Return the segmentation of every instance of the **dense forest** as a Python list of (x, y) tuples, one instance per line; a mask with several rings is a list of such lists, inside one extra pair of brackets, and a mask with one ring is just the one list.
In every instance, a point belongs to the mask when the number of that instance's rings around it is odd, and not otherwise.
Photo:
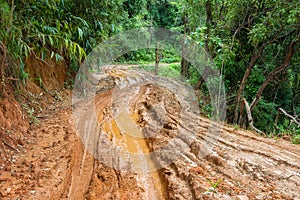
[[(67, 64), (69, 73), (75, 73), (88, 54), (101, 42), (116, 34), (135, 28), (148, 27), (160, 27), (179, 32), (187, 36), (185, 42), (194, 41), (210, 55), (214, 65), (221, 73), (225, 84), (227, 100), (227, 123), (246, 128), (254, 128), (271, 137), (281, 137), (286, 135), (291, 138), (293, 143), (300, 143), (300, 61), (300, 2), (296, 0), (285, 1), (269, 0), (163, 0), (111, 0), (107, 1), (93, 0), (80, 1), (76, 0), (0, 0), (0, 13), (1, 17), (0, 30), (0, 56), (1, 95), (7, 83), (13, 82), (16, 86), (25, 83), (30, 74), (25, 70), (25, 60), (30, 56), (43, 61), (47, 66), (46, 58), (52, 58), (58, 62), (64, 60)], [(192, 65), (170, 50), (161, 51), (161, 62), (171, 63), (167, 69), (176, 71), (187, 78), (194, 88), (204, 97), (208, 95), (206, 85), (200, 75), (195, 75)], [(154, 49), (144, 49), (127, 53), (117, 60), (118, 63), (155, 63), (156, 55)], [(211, 110), (211, 104), (199, 100), (199, 105), (203, 113), (209, 117)], [(246, 107), (252, 112), (253, 121), (247, 116)]]

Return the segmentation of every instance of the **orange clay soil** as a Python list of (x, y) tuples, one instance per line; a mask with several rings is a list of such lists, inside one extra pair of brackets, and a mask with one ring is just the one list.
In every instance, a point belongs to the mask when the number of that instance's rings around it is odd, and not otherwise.
[[(135, 153), (145, 153), (154, 152), (165, 146), (171, 141), (176, 140), (182, 146), (186, 147), (181, 156), (176, 157), (171, 163), (163, 164), (172, 153), (160, 152), (150, 157), (145, 157), (143, 161), (131, 159), (131, 163), (140, 162), (145, 163), (145, 168), (141, 169), (138, 173), (127, 170), (125, 166), (114, 164), (110, 166), (104, 163), (85, 148), (82, 141), (77, 135), (73, 110), (76, 105), (71, 103), (71, 90), (62, 90), (52, 95), (39, 91), (31, 97), (26, 97), (32, 102), (36, 99), (35, 109), (42, 105), (40, 112), (35, 115), (39, 122), (31, 123), (30, 128), (22, 119), (22, 115), (18, 104), (11, 96), (1, 100), (0, 170), (0, 199), (72, 199), (76, 200), (93, 199), (194, 199), (300, 199), (300, 146), (294, 145), (286, 141), (260, 137), (253, 133), (218, 124), (187, 110), (189, 119), (181, 119), (183, 105), (169, 89), (151, 84), (145, 84), (136, 89), (136, 93), (127, 98), (129, 109), (125, 110), (111, 105), (114, 92), (115, 83), (121, 79), (132, 81), (136, 75), (125, 71), (110, 73), (110, 77), (99, 81), (97, 94), (94, 100), (97, 115), (98, 133), (92, 138), (100, 154), (101, 143), (99, 135), (104, 135), (111, 142), (126, 152)], [(163, 126), (156, 122), (157, 117), (153, 117), (153, 110), (158, 113), (164, 110)], [(155, 137), (143, 139), (143, 135), (150, 134), (155, 129), (159, 130)], [(90, 114), (83, 111), (81, 116), (82, 120)], [(114, 114), (115, 107), (119, 109), (118, 114)], [(203, 153), (208, 144), (209, 152)], [(194, 137), (193, 141), (189, 142), (188, 137)], [(159, 171), (154, 170), (157, 166), (161, 166)], [(10, 136), (13, 127), (16, 131)], [(106, 155), (99, 155), (102, 159)]]

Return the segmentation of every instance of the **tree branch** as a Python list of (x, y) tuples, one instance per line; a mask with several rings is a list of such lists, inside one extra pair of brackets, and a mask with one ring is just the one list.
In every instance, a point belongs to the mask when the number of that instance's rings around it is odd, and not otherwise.
[(253, 119), (251, 113), (250, 107), (248, 103), (244, 97), (243, 99), (247, 113), (248, 122), (249, 122), (250, 129), (256, 131), (258, 133), (263, 134), (263, 132), (255, 127), (253, 124)]
[(35, 57), (35, 59), (39, 60), (45, 64), (49, 67), (51, 66), (49, 63), (38, 57), (34, 51), (32, 51), (32, 52)]
[(263, 92), (271, 80), (273, 80), (277, 74), (281, 72), (286, 70), (289, 66), (291, 60), (295, 52), (295, 51), (294, 47), (297, 46), (300, 41), (300, 40), (296, 40), (298, 41), (292, 41), (289, 45), (288, 47), (286, 56), (282, 64), (278, 67), (269, 73), (264, 82), (263, 82), (250, 106), (251, 111), (252, 111), (259, 101), (260, 98)]
[(282, 113), (287, 117), (291, 119), (291, 121), (298, 125), (299, 126), (300, 126), (300, 122), (297, 121), (296, 118), (291, 115), (289, 115), (286, 111), (281, 108), (279, 108), (278, 111), (277, 118), (276, 116), (275, 124), (277, 124), (278, 120), (279, 114)]

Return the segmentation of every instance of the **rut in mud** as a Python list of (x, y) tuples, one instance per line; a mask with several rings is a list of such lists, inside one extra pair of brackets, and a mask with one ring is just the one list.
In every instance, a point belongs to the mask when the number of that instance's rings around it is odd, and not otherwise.
[[(271, 139), (259, 137), (252, 133), (239, 130), (213, 122), (194, 112), (193, 105), (184, 102), (193, 102), (184, 100), (188, 94), (189, 88), (182, 88), (169, 81), (165, 83), (167, 87), (151, 83), (154, 77), (149, 74), (119, 69), (115, 69), (107, 72), (107, 76), (96, 83), (96, 96), (92, 100), (83, 102), (76, 102), (71, 106), (70, 95), (65, 96), (66, 101), (50, 108), (44, 115), (40, 125), (32, 126), (29, 132), (32, 141), (27, 144), (22, 151), (13, 155), (10, 166), (1, 167), (1, 175), (0, 190), (2, 199), (139, 199), (264, 199), (300, 199), (300, 147), (284, 141), (276, 141)], [(165, 81), (160, 79), (156, 81)]]

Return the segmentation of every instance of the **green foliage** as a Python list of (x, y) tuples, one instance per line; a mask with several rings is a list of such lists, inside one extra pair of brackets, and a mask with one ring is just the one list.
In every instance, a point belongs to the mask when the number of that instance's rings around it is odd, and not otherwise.
[(24, 85), (25, 83), (28, 78), (29, 74), (25, 72), (24, 67), (25, 65), (21, 60), (20, 65), (20, 75), (19, 76), (21, 80), (23, 83)]
[(163, 50), (161, 54), (161, 57), (160, 62), (165, 63), (172, 63), (179, 62), (181, 61), (181, 57), (174, 52), (175, 51), (169, 50)]
[[(198, 0), (196, 1), (180, 1), (180, 5), (183, 10), (181, 13), (187, 15), (189, 20), (188, 25), (191, 38), (197, 41), (200, 46), (204, 48), (208, 52), (217, 68), (224, 73), (227, 96), (235, 96), (247, 67), (254, 53), (258, 52), (259, 48), (263, 49), (262, 53), (255, 62), (242, 94), (251, 103), (257, 92), (269, 73), (283, 63), (286, 57), (286, 50), (291, 42), (299, 40), (300, 18), (299, 12), (300, 8), (300, 2), (295, 0), (289, 1), (273, 1), (265, 0), (261, 1), (255, 0), (220, 1), (216, 0)], [(262, 98), (253, 113), (254, 121), (255, 126), (271, 134), (275, 129), (274, 124), (278, 107), (281, 107), (296, 116), (300, 114), (299, 92), (299, 70), (300, 68), (298, 60), (300, 59), (299, 48), (299, 43), (294, 49), (295, 53), (290, 62), (289, 69), (279, 74), (270, 82), (262, 95)], [(190, 74), (190, 82), (193, 83), (198, 79), (196, 73), (191, 71)], [(283, 131), (291, 130), (281, 120), (278, 124), (283, 125)], [(233, 111), (228, 111), (228, 119), (232, 119)], [(205, 86), (200, 89), (205, 93)], [(230, 103), (237, 103), (229, 100)], [(228, 108), (232, 109), (231, 104)]]
[(295, 144), (300, 144), (300, 133), (298, 133), (294, 138), (293, 136), (292, 143)]
[[(175, 63), (171, 64), (162, 63), (160, 64), (159, 65), (158, 72), (158, 76), (166, 77), (171, 78), (179, 78), (180, 76), (180, 65)], [(154, 64), (148, 64), (146, 65), (139, 65), (139, 69), (143, 69), (143, 70), (154, 73), (155, 69), (155, 68)]]
[(179, 7), (176, 3), (166, 0), (153, 0), (147, 2), (148, 15), (147, 18), (150, 22), (152, 26), (168, 28), (176, 27), (177, 24), (178, 26), (177, 19), (177, 15)]
[[(117, 62), (122, 63), (154, 63), (155, 61), (155, 49), (139, 49), (141, 50), (132, 51), (128, 53), (117, 59)], [(165, 63), (173, 63), (180, 62), (181, 58), (182, 57), (178, 56), (174, 49), (170, 49), (163, 50), (165, 49), (159, 49), (159, 52), (160, 62)]]
[(290, 137), (293, 144), (300, 144), (300, 126), (296, 124), (289, 119), (282, 115), (281, 115), (278, 120), (278, 122), (275, 126), (272, 133), (274, 135), (281, 137), (286, 135)]
[(235, 124), (236, 125), (232, 125), (232, 128), (235, 130), (239, 130), (239, 126)]
[(258, 104), (256, 108), (254, 110), (252, 116), (253, 114), (253, 119), (255, 123), (256, 127), (265, 132), (270, 133), (273, 131), (274, 126), (277, 113), (277, 109), (275, 109), (279, 106), (275, 104), (276, 103), (266, 101), (265, 99), (261, 99)]
[(76, 0), (42, 0), (40, 1), (32, 0), (24, 2), (17, 0), (9, 2), (0, 0), (1, 10), (0, 40), (5, 42), (10, 54), (17, 60), (24, 61), (29, 55), (33, 55), (42, 59), (52, 58), (58, 61), (65, 60), (70, 67), (76, 71), (88, 52), (100, 42), (104, 39), (108, 38), (111, 34), (122, 30), (121, 25), (124, 25), (119, 21), (126, 22), (126, 12), (122, 8), (124, 2), (120, 0), (110, 1), (111, 2), (89, 0), (84, 2)]
[[(37, 57), (43, 60), (50, 58), (58, 62), (64, 60), (69, 67), (70, 71), (75, 72), (88, 54), (98, 44), (114, 34), (134, 28), (149, 26), (167, 28), (186, 33), (188, 40), (195, 40), (199, 46), (206, 50), (216, 69), (220, 70), (224, 79), (229, 105), (228, 120), (233, 119), (234, 101), (246, 70), (254, 55), (261, 50), (260, 54), (255, 61), (242, 93), (242, 97), (246, 98), (250, 103), (270, 72), (282, 65), (287, 55), (287, 50), (290, 44), (300, 39), (300, 4), (298, 0), (285, 1), (263, 0), (244, 0), (226, 1), (214, 0), (177, 1), (167, 0), (160, 1), (140, 0), (116, 0), (102, 1), (88, 0), (84, 1), (76, 0), (33, 0), (23, 1), (19, 0), (9, 1), (0, 0), (0, 40), (5, 46), (9, 55), (19, 67), (16, 74), (24, 84), (29, 75), (24, 71), (26, 57), (31, 56)], [(288, 124), (286, 119), (280, 118), (276, 126), (274, 124), (278, 107), (282, 108), (295, 117), (300, 115), (300, 69), (299, 62), (300, 56), (299, 43), (297, 43), (287, 68), (273, 78), (265, 89), (257, 106), (252, 113), (256, 127), (269, 133), (293, 135), (296, 144), (299, 138), (296, 126)], [(117, 62), (136, 63), (155, 63), (155, 49), (142, 49), (127, 53), (118, 59)], [(179, 77), (181, 68), (178, 63), (159, 67), (159, 75), (170, 77)], [(160, 63), (166, 63), (181, 62), (181, 57), (173, 49), (161, 51)], [(200, 77), (199, 72), (190, 66), (186, 82), (196, 86)], [(202, 112), (209, 116), (213, 111), (211, 105), (203, 102), (199, 102)], [(208, 90), (204, 82), (200, 89), (202, 94), (209, 98)], [(145, 65), (141, 67), (150, 71), (155, 67)]]
[(32, 123), (36, 124), (40, 122), (38, 118), (37, 119), (36, 114), (34, 108), (30, 107), (26, 104), (22, 104), (22, 108), (27, 112), (30, 119), (30, 123)]
[(130, 63), (134, 62), (135, 63), (149, 63), (154, 61), (155, 59), (155, 50), (153, 49), (142, 49), (138, 50), (129, 52), (122, 56), (123, 57), (118, 58), (117, 62)]
[[(79, 61), (83, 59), (86, 55), (84, 50), (76, 41), (74, 37), (75, 33), (70, 27), (67, 21), (56, 17), (58, 17), (59, 13), (63, 13), (63, 0), (59, 3), (56, 1), (32, 1), (25, 4), (16, 0), (13, 5), (10, 5), (5, 2), (0, 2), (3, 5), (1, 15), (4, 22), (2, 25), (7, 27), (1, 27), (0, 40), (5, 41), (8, 50), (10, 54), (16, 60), (20, 61), (21, 80), (25, 78), (23, 62), (29, 55), (33, 55), (44, 60), (47, 56), (54, 57), (58, 62), (66, 58), (75, 59)], [(9, 33), (4, 31), (8, 28), (7, 21), (8, 19), (10, 23), (9, 28)], [(11, 10), (11, 6), (13, 6), (14, 10)], [(81, 38), (78, 35), (78, 40)]]
[(218, 193), (217, 187), (218, 187), (223, 180), (223, 178), (220, 178), (218, 181), (214, 182), (209, 179), (206, 179), (209, 183), (211, 186), (211, 188), (207, 189), (206, 193)]
[(256, 64), (253, 68), (252, 72), (249, 78), (249, 83), (246, 85), (245, 90), (245, 96), (247, 99), (251, 99), (254, 95), (255, 97), (256, 92), (265, 79), (265, 76), (263, 74), (263, 69), (259, 68), (258, 64), (257, 66)]

